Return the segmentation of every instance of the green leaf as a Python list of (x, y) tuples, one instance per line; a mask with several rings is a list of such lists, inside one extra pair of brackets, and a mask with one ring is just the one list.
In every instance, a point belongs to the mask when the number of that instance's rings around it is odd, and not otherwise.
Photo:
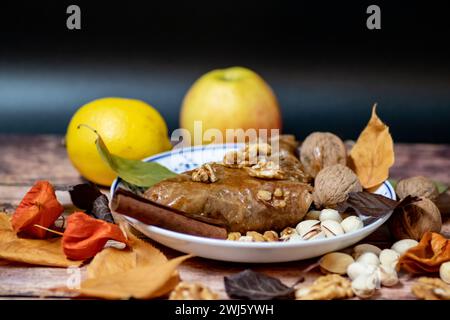
[(89, 126), (81, 123), (77, 128), (84, 127), (90, 129), (97, 135), (96, 144), (97, 149), (102, 158), (119, 177), (131, 184), (141, 187), (149, 187), (165, 179), (177, 176), (178, 175), (165, 167), (155, 162), (145, 162), (138, 160), (127, 159), (110, 153), (106, 145), (97, 131)]
[(437, 181), (433, 181), (438, 189), (439, 194), (446, 192), (448, 190), (448, 186), (443, 183)]

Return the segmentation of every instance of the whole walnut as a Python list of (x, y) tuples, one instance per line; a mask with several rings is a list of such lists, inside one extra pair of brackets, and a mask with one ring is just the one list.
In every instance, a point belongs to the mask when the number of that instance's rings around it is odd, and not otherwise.
[(326, 167), (337, 164), (345, 165), (347, 157), (346, 148), (342, 140), (334, 134), (327, 132), (315, 132), (308, 135), (300, 147), (300, 159), (306, 171), (310, 176), (315, 177), (319, 171)]
[(434, 232), (440, 232), (442, 225), (442, 221), (440, 212), (436, 205), (429, 199), (425, 198), (421, 198), (419, 201), (395, 210), (390, 220), (389, 226), (392, 234), (397, 240), (406, 239), (414, 239), (419, 241), (425, 233), (429, 231)]
[(434, 182), (427, 178), (423, 176), (417, 176), (406, 179), (400, 180), (397, 185), (395, 189), (398, 196), (402, 199), (409, 195), (414, 196), (427, 198), (433, 201), (435, 201), (439, 195), (438, 189)]
[(314, 202), (317, 208), (332, 208), (339, 203), (346, 200), (350, 192), (358, 192), (362, 191), (362, 187), (358, 178), (352, 170), (345, 166), (340, 164), (329, 166), (321, 170), (317, 175), (314, 184), (314, 191), (313, 196)]

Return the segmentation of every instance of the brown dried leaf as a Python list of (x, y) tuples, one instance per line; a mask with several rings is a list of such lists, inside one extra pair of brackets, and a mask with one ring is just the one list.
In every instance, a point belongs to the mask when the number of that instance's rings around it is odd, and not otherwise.
[(67, 259), (63, 252), (61, 244), (61, 238), (55, 238), (43, 240), (18, 238), (12, 228), (9, 217), (6, 213), (0, 213), (0, 259), (28, 264), (58, 267), (79, 266), (83, 261), (73, 261)]
[(182, 262), (191, 257), (188, 255), (176, 258), (162, 264), (142, 266), (130, 269), (124, 272), (119, 271), (115, 273), (100, 276), (83, 281), (79, 290), (80, 295), (108, 299), (127, 299), (131, 298), (142, 299), (149, 299), (158, 297), (167, 294), (175, 287), (178, 282), (178, 276), (176, 276), (176, 269)]
[(370, 120), (366, 127), (361, 133), (356, 143), (353, 147), (350, 153), (350, 161), (349, 165), (357, 175), (363, 187), (367, 189), (377, 186), (389, 177), (389, 168), (393, 165), (395, 160), (394, 155), (393, 141), (389, 131), (389, 127), (384, 124), (378, 117), (376, 113), (376, 103), (372, 110), (372, 115)]
[(92, 278), (105, 276), (120, 272), (124, 272), (134, 268), (149, 265), (160, 265), (167, 262), (167, 258), (157, 249), (150, 244), (138, 238), (132, 234), (128, 232), (129, 243), (130, 249), (122, 250), (114, 248), (106, 248), (96, 255), (87, 268), (88, 278)]
[(450, 260), (450, 241), (440, 234), (432, 232), (426, 232), (423, 236), (418, 245), (410, 249), (403, 255), (399, 259), (397, 266), (398, 269), (403, 269), (410, 273), (416, 274), (427, 273), (433, 273), (438, 272), (441, 264)]

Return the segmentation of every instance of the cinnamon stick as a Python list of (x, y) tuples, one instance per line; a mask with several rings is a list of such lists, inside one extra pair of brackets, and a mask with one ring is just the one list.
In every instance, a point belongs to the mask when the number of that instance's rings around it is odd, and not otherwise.
[(168, 207), (162, 205), (147, 199), (138, 196), (128, 191), (119, 188), (116, 191), (111, 204), (113, 210), (119, 213), (133, 218), (146, 224), (156, 226), (173, 231), (197, 236), (220, 239), (227, 239), (227, 232), (225, 228), (202, 222), (185, 216), (181, 211)]

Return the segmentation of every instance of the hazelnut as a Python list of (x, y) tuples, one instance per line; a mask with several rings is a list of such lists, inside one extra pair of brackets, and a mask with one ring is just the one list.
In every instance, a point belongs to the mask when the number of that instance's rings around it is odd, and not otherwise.
[(422, 238), (423, 234), (429, 231), (434, 232), (440, 232), (442, 225), (442, 221), (440, 212), (436, 205), (430, 200), (426, 198), (421, 198), (421, 200), (396, 210), (390, 220), (390, 228), (391, 232), (396, 239), (403, 239), (408, 238), (418, 240)]
[(356, 175), (352, 170), (345, 166), (340, 164), (330, 166), (323, 169), (316, 175), (313, 197), (315, 205), (320, 208), (325, 207), (334, 208), (337, 204), (346, 200), (350, 192), (358, 192), (362, 191), (362, 187)]
[(332, 133), (326, 132), (315, 132), (308, 135), (300, 147), (300, 159), (306, 171), (310, 176), (314, 177), (324, 168), (337, 164), (345, 165), (347, 155), (345, 146), (341, 139)]
[(409, 195), (414, 196), (425, 198), (435, 201), (439, 195), (438, 189), (434, 182), (427, 178), (422, 176), (417, 176), (411, 178), (400, 180), (396, 186), (395, 190), (398, 196), (402, 199)]

